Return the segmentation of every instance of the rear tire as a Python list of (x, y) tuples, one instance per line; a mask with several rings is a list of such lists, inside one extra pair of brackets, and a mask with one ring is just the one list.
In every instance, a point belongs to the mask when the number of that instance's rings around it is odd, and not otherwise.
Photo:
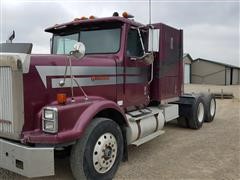
[(112, 179), (114, 176), (122, 159), (123, 155), (123, 138), (121, 130), (118, 124), (110, 119), (104, 118), (95, 118), (86, 130), (82, 138), (73, 146), (70, 159), (71, 167), (74, 178), (78, 180), (86, 179), (95, 180), (93, 179), (105, 180)]
[(200, 96), (196, 98), (196, 102), (193, 104), (192, 105), (192, 116), (186, 120), (188, 120), (188, 127), (192, 129), (199, 129), (201, 128), (204, 121), (204, 119), (206, 111), (206, 106), (202, 97)]
[(202, 94), (204, 101), (206, 105), (206, 111), (207, 111), (205, 115), (204, 121), (207, 122), (212, 122), (214, 119), (216, 112), (216, 102), (215, 98), (213, 94), (205, 93), (203, 94)]

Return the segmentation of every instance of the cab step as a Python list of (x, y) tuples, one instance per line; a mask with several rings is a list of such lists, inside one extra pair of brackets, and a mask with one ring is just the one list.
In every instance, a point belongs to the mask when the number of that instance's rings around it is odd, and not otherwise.
[(154, 115), (159, 113), (159, 109), (157, 110), (152, 110), (148, 108), (144, 108), (146, 109), (137, 110), (129, 112), (127, 112), (128, 117), (129, 121), (136, 121), (151, 117), (151, 116), (155, 116)]

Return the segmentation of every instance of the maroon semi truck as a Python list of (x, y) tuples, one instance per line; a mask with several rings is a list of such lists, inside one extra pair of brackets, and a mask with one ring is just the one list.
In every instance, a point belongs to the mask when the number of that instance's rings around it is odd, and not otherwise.
[(37, 177), (54, 175), (54, 154), (59, 151), (70, 150), (70, 163), (74, 179), (112, 179), (118, 168), (120, 162), (128, 159), (128, 145), (138, 146), (151, 140), (164, 133), (163, 128), (167, 122), (177, 119), (178, 124), (193, 129), (200, 129), (203, 123), (212, 121), (216, 111), (216, 101), (212, 94), (183, 94), (183, 31), (171, 27), (161, 23), (144, 25), (135, 21), (125, 12), (122, 18), (115, 13), (113, 17), (101, 18), (80, 18), (64, 24), (55, 25), (44, 31), (54, 34), (51, 39), (51, 55), (39, 55), (31, 54), (32, 44), (24, 43), (1, 43), (0, 71), (0, 167), (28, 177)]

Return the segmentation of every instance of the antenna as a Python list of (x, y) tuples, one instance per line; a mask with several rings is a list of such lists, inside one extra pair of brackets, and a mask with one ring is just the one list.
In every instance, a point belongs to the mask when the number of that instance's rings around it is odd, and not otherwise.
[[(151, 20), (152, 16), (150, 15), (152, 15), (151, 11), (152, 11), (151, 7), (152, 8), (151, 4), (151, 0), (149, 0), (149, 27), (152, 28), (152, 24), (151, 26), (152, 21)], [(152, 34), (151, 42), (151, 46), (152, 50), (151, 50), (153, 54), (153, 36)]]
[[(153, 80), (153, 75), (154, 67), (154, 63), (153, 61), (151, 64), (151, 77), (149, 81), (148, 82), (149, 86)], [(149, 27), (151, 28), (152, 27), (151, 24), (152, 23), (151, 20), (151, 0), (149, 0)], [(153, 60), (154, 62), (153, 50), (153, 35), (152, 33), (151, 44), (151, 52)]]
[[(151, 11), (152, 11), (151, 7), (152, 9), (151, 0), (149, 0), (149, 27), (152, 28), (152, 24), (151, 26), (152, 21), (151, 20), (152, 16), (150, 15), (152, 15)], [(153, 35), (152, 33), (151, 44), (151, 50), (152, 52), (150, 53), (153, 53)]]
[(151, 25), (151, 0), (149, 0), (149, 25)]

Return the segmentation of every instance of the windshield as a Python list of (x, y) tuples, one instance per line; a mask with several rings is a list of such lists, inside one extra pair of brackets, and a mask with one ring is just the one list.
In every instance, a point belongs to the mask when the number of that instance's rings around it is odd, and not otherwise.
[(52, 51), (53, 49), (53, 54), (69, 54), (70, 51), (73, 50), (73, 47), (76, 42), (80, 42), (84, 43), (86, 50), (86, 54), (105, 53), (117, 53), (120, 47), (120, 37), (121, 29), (119, 28), (115, 28), (113, 29), (103, 29), (97, 30), (81, 31), (73, 34), (67, 35), (54, 35), (53, 40), (53, 46)]

